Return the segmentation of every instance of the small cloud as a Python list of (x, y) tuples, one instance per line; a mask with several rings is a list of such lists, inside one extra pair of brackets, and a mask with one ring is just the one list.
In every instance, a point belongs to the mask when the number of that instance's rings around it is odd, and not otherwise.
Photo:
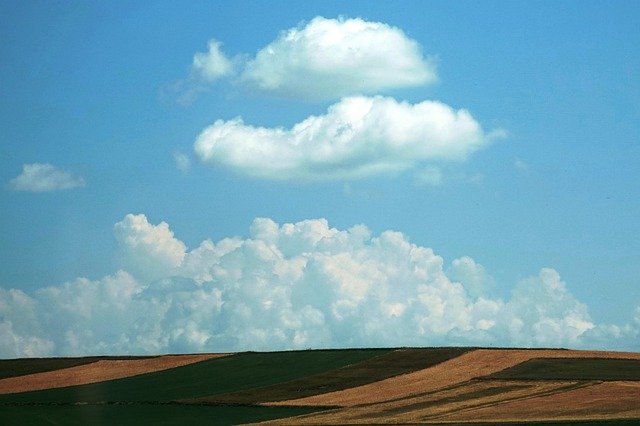
[(435, 61), (422, 55), (420, 44), (406, 35), (401, 29), (379, 22), (371, 22), (360, 19), (328, 19), (318, 16), (303, 27), (292, 28), (281, 33), (280, 37), (259, 51), (253, 59), (248, 62), (241, 76), (243, 81), (262, 91), (286, 97), (309, 99), (332, 99), (354, 94), (375, 93), (389, 89), (419, 86), (435, 82), (437, 78)]
[(214, 81), (223, 77), (233, 74), (233, 63), (220, 49), (222, 43), (212, 38), (208, 43), (208, 52), (198, 52), (194, 55), (191, 68), (192, 75), (195, 79), (210, 82)]
[(235, 64), (239, 61), (239, 57), (231, 59), (226, 56), (221, 50), (222, 43), (212, 38), (208, 43), (208, 50), (205, 52), (198, 52), (194, 54), (188, 78), (175, 81), (161, 88), (161, 96), (176, 100), (180, 104), (184, 106), (188, 106), (196, 100), (199, 95), (209, 90), (211, 84), (220, 79), (233, 75), (235, 71)]
[(190, 169), (191, 165), (191, 161), (188, 155), (185, 154), (181, 152), (175, 152), (173, 156), (176, 164), (176, 167), (184, 174), (188, 173)]
[(525, 174), (528, 173), (530, 169), (530, 166), (519, 158), (515, 156), (514, 161), (514, 166), (518, 172)]
[(20, 175), (16, 177), (9, 182), (9, 188), (15, 191), (38, 192), (48, 192), (83, 187), (87, 186), (85, 179), (70, 172), (56, 167), (47, 163), (34, 163), (32, 164), (24, 164)]
[(230, 59), (221, 49), (223, 43), (214, 39), (209, 40), (207, 52), (196, 52), (191, 63), (189, 77), (166, 86), (164, 92), (175, 92), (179, 103), (189, 104), (215, 81), (238, 73), (239, 77), (236, 82), (251, 89), (281, 97), (308, 100), (335, 99), (351, 95), (380, 93), (388, 90), (426, 85), (437, 81), (436, 59), (423, 56), (421, 45), (415, 40), (410, 38), (400, 29), (384, 23), (366, 21), (362, 19), (329, 19), (318, 16), (309, 22), (282, 32), (279, 37), (253, 55), (239, 54)]

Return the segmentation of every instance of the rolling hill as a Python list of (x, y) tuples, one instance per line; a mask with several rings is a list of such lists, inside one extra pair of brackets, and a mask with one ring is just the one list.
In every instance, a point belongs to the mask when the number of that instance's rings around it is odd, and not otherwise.
[(98, 357), (0, 360), (0, 424), (159, 424), (233, 424), (263, 422), (270, 424), (538, 424), (632, 424), (640, 422), (640, 353), (585, 351), (552, 349), (411, 348), (392, 349), (356, 349), (155, 356), (151, 357)]

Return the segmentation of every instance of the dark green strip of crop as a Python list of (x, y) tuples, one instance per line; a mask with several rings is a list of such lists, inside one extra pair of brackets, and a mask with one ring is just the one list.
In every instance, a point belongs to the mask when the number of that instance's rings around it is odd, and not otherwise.
[(623, 380), (640, 380), (640, 360), (626, 359), (586, 358), (535, 358), (485, 377), (489, 379), (539, 380), (600, 380), (604, 381)]
[(86, 402), (139, 401), (167, 401), (200, 397), (249, 389), (297, 379), (350, 365), (389, 352), (391, 349), (356, 349), (352, 350), (326, 350), (259, 353), (242, 353), (226, 357), (208, 360), (167, 370), (121, 379), (85, 385), (5, 395), (0, 395), (0, 403), (63, 403)]
[(398, 350), (380, 355), (349, 366), (294, 380), (265, 387), (226, 394), (201, 398), (200, 401), (227, 403), (246, 403), (279, 401), (306, 397), (363, 385), (396, 376), (427, 368), (460, 355), (471, 350), (468, 348), (410, 348)]
[(52, 405), (30, 406), (8, 406), (0, 407), (0, 424), (28, 426), (34, 425), (118, 425), (122, 426), (131, 425), (223, 425), (252, 423), (300, 415), (310, 413), (319, 410), (310, 408), (296, 407), (223, 406), (206, 406), (171, 404), (165, 405), (141, 404), (117, 405), (104, 405)]

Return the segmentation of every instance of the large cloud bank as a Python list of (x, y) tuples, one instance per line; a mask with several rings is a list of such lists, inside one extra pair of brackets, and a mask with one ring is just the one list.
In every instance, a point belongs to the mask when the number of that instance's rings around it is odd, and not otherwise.
[(332, 229), (324, 219), (279, 225), (269, 219), (256, 219), (251, 226), (249, 239), (229, 238), (215, 242), (207, 240), (190, 250), (172, 234), (167, 224), (151, 225), (144, 215), (128, 215), (114, 227), (128, 268), (98, 280), (78, 279), (27, 294), (19, 290), (0, 289), (0, 357), (126, 353), (153, 353), (210, 351), (261, 350), (316, 347), (440, 345), (557, 346), (584, 347), (639, 348), (640, 309), (636, 319), (623, 326), (593, 324), (585, 306), (574, 298), (553, 268), (517, 283), (509, 300), (493, 299), (484, 292), (488, 275), (482, 266), (467, 257), (454, 260), (448, 268), (432, 249), (412, 244), (404, 234), (388, 231), (374, 237), (362, 224), (345, 230)]
[(455, 110), (441, 102), (429, 101), (413, 104), (379, 96), (373, 97), (347, 97), (330, 107), (325, 115), (311, 116), (288, 129), (256, 127), (244, 123), (241, 118), (227, 121), (219, 120), (201, 132), (194, 144), (196, 155), (207, 164), (224, 166), (250, 176), (272, 179), (325, 180), (359, 178), (381, 173), (406, 170), (427, 162), (462, 161), (471, 153), (486, 145), (502, 133), (501, 129), (487, 134), (465, 109)]

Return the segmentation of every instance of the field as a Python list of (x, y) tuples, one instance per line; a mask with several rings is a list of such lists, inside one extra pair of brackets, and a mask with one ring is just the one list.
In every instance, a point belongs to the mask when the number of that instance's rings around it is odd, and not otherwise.
[(239, 424), (261, 422), (268, 424), (528, 424), (640, 424), (640, 354), (549, 349), (406, 348), (396, 349), (354, 349), (225, 354), (177, 355), (150, 357), (107, 357), (0, 360), (0, 424), (185, 424)]

